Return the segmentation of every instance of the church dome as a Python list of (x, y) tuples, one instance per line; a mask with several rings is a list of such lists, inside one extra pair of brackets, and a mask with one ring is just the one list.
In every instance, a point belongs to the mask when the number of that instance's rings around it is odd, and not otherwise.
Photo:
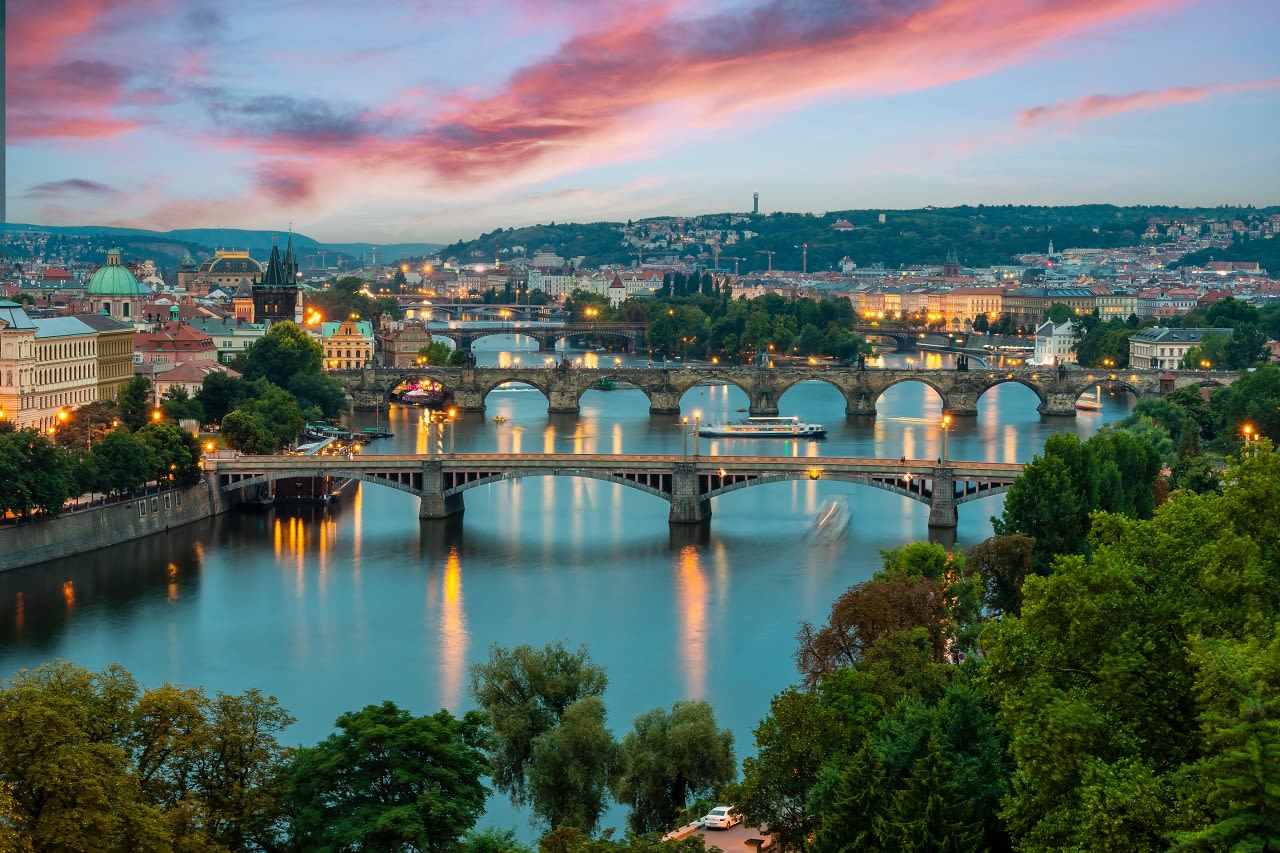
[(90, 279), (87, 290), (87, 296), (139, 296), (141, 292), (139, 282), (132, 272), (121, 263), (121, 251), (117, 248), (112, 248), (107, 254), (107, 263), (96, 271)]
[(263, 265), (249, 256), (248, 251), (232, 251), (216, 250), (215, 257), (206, 261), (201, 265), (200, 272), (206, 275), (248, 277), (262, 276), (264, 269)]

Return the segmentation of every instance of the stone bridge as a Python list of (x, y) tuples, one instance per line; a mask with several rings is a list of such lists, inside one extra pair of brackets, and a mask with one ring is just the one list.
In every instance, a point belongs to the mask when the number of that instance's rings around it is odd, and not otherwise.
[(558, 323), (513, 321), (509, 322), (482, 322), (440, 324), (436, 323), (429, 324), (428, 328), (433, 338), (449, 338), (459, 350), (470, 351), (476, 341), (489, 336), (518, 334), (537, 340), (542, 350), (552, 351), (560, 340), (570, 338), (617, 341), (624, 352), (637, 352), (643, 348), (647, 327), (645, 323)]
[(955, 529), (958, 504), (1006, 492), (1023, 468), (1022, 464), (920, 460), (828, 457), (617, 455), (545, 454), (465, 454), (321, 456), (242, 456), (221, 452), (205, 456), (205, 472), (211, 486), (223, 496), (245, 489), (259, 489), (274, 481), (315, 477), (353, 479), (397, 489), (420, 497), (419, 518), (441, 519), (464, 512), (463, 492), (493, 483), (533, 476), (567, 476), (597, 479), (630, 487), (670, 502), (670, 524), (699, 524), (711, 519), (711, 499), (748, 487), (794, 480), (832, 480), (874, 487), (930, 506), (929, 527)]
[(829, 384), (843, 395), (847, 416), (875, 417), (877, 400), (890, 388), (904, 382), (920, 382), (934, 389), (941, 397), (943, 411), (956, 417), (975, 416), (981, 395), (1000, 384), (1013, 383), (1029, 388), (1038, 397), (1037, 411), (1044, 415), (1074, 417), (1076, 400), (1097, 385), (1143, 398), (1161, 396), (1181, 387), (1226, 386), (1236, 379), (1236, 373), (1137, 369), (1119, 371), (1063, 370), (1026, 368), (961, 370), (821, 368), (790, 367), (766, 368), (739, 366), (688, 366), (677, 369), (656, 368), (579, 368), (562, 365), (554, 367), (461, 367), (381, 368), (331, 373), (352, 397), (355, 408), (363, 410), (385, 407), (393, 390), (408, 380), (430, 379), (449, 388), (460, 411), (484, 412), (486, 395), (504, 383), (522, 383), (537, 389), (547, 397), (549, 413), (579, 413), (581, 396), (607, 379), (616, 388), (636, 388), (648, 398), (651, 415), (679, 415), (682, 395), (698, 385), (727, 384), (740, 388), (748, 397), (750, 415), (777, 415), (779, 400), (788, 389), (802, 382), (815, 381)]

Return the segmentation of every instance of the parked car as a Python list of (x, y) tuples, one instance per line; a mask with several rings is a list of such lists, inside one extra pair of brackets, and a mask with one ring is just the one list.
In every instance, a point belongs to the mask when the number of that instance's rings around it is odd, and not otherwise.
[(702, 820), (704, 828), (727, 829), (741, 822), (744, 817), (731, 806), (716, 806)]

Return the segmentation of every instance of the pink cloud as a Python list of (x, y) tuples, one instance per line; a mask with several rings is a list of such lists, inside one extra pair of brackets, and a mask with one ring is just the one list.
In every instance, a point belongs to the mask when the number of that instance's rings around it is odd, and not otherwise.
[(1076, 123), (1094, 120), (1117, 114), (1138, 110), (1145, 111), (1201, 101), (1209, 98), (1241, 91), (1280, 87), (1280, 77), (1262, 80), (1213, 85), (1185, 86), (1115, 95), (1094, 95), (1083, 98), (1030, 108), (1018, 113), (1018, 123), (1026, 129), (1054, 122)]
[(797, 107), (818, 97), (833, 94), (877, 96), (932, 87), (988, 73), (1018, 62), (1051, 42), (1124, 17), (1169, 6), (1161, 0), (1052, 0), (1046, 3), (982, 3), (977, 0), (847, 4), (776, 2), (694, 21), (675, 18), (670, 7), (637, 6), (632, 17), (568, 40), (552, 56), (516, 72), (502, 91), (483, 97), (467, 95), (445, 99), (445, 112), (409, 145), (364, 140), (368, 156), (411, 160), (447, 179), (466, 181), (504, 178), (540, 162), (579, 167), (607, 156), (604, 145), (628, 134), (654, 136), (655, 114), (666, 114), (679, 124), (717, 122), (747, 114)]
[(10, 139), (18, 140), (47, 137), (83, 137), (110, 136), (136, 129), (141, 123), (114, 115), (116, 105), (127, 97), (127, 84), (135, 72), (119, 62), (91, 58), (94, 44), (133, 16), (145, 17), (163, 9), (162, 0), (13, 0), (6, 7), (7, 38), (6, 87), (7, 128)]

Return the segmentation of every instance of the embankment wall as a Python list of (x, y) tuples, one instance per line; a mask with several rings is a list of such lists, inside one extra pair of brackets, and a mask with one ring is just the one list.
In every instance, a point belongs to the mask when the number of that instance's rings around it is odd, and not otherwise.
[(140, 496), (118, 503), (64, 511), (59, 517), (0, 527), (0, 571), (8, 571), (90, 551), (166, 531), (172, 528), (202, 520), (226, 510), (231, 504), (206, 482), (187, 489), (174, 489)]

